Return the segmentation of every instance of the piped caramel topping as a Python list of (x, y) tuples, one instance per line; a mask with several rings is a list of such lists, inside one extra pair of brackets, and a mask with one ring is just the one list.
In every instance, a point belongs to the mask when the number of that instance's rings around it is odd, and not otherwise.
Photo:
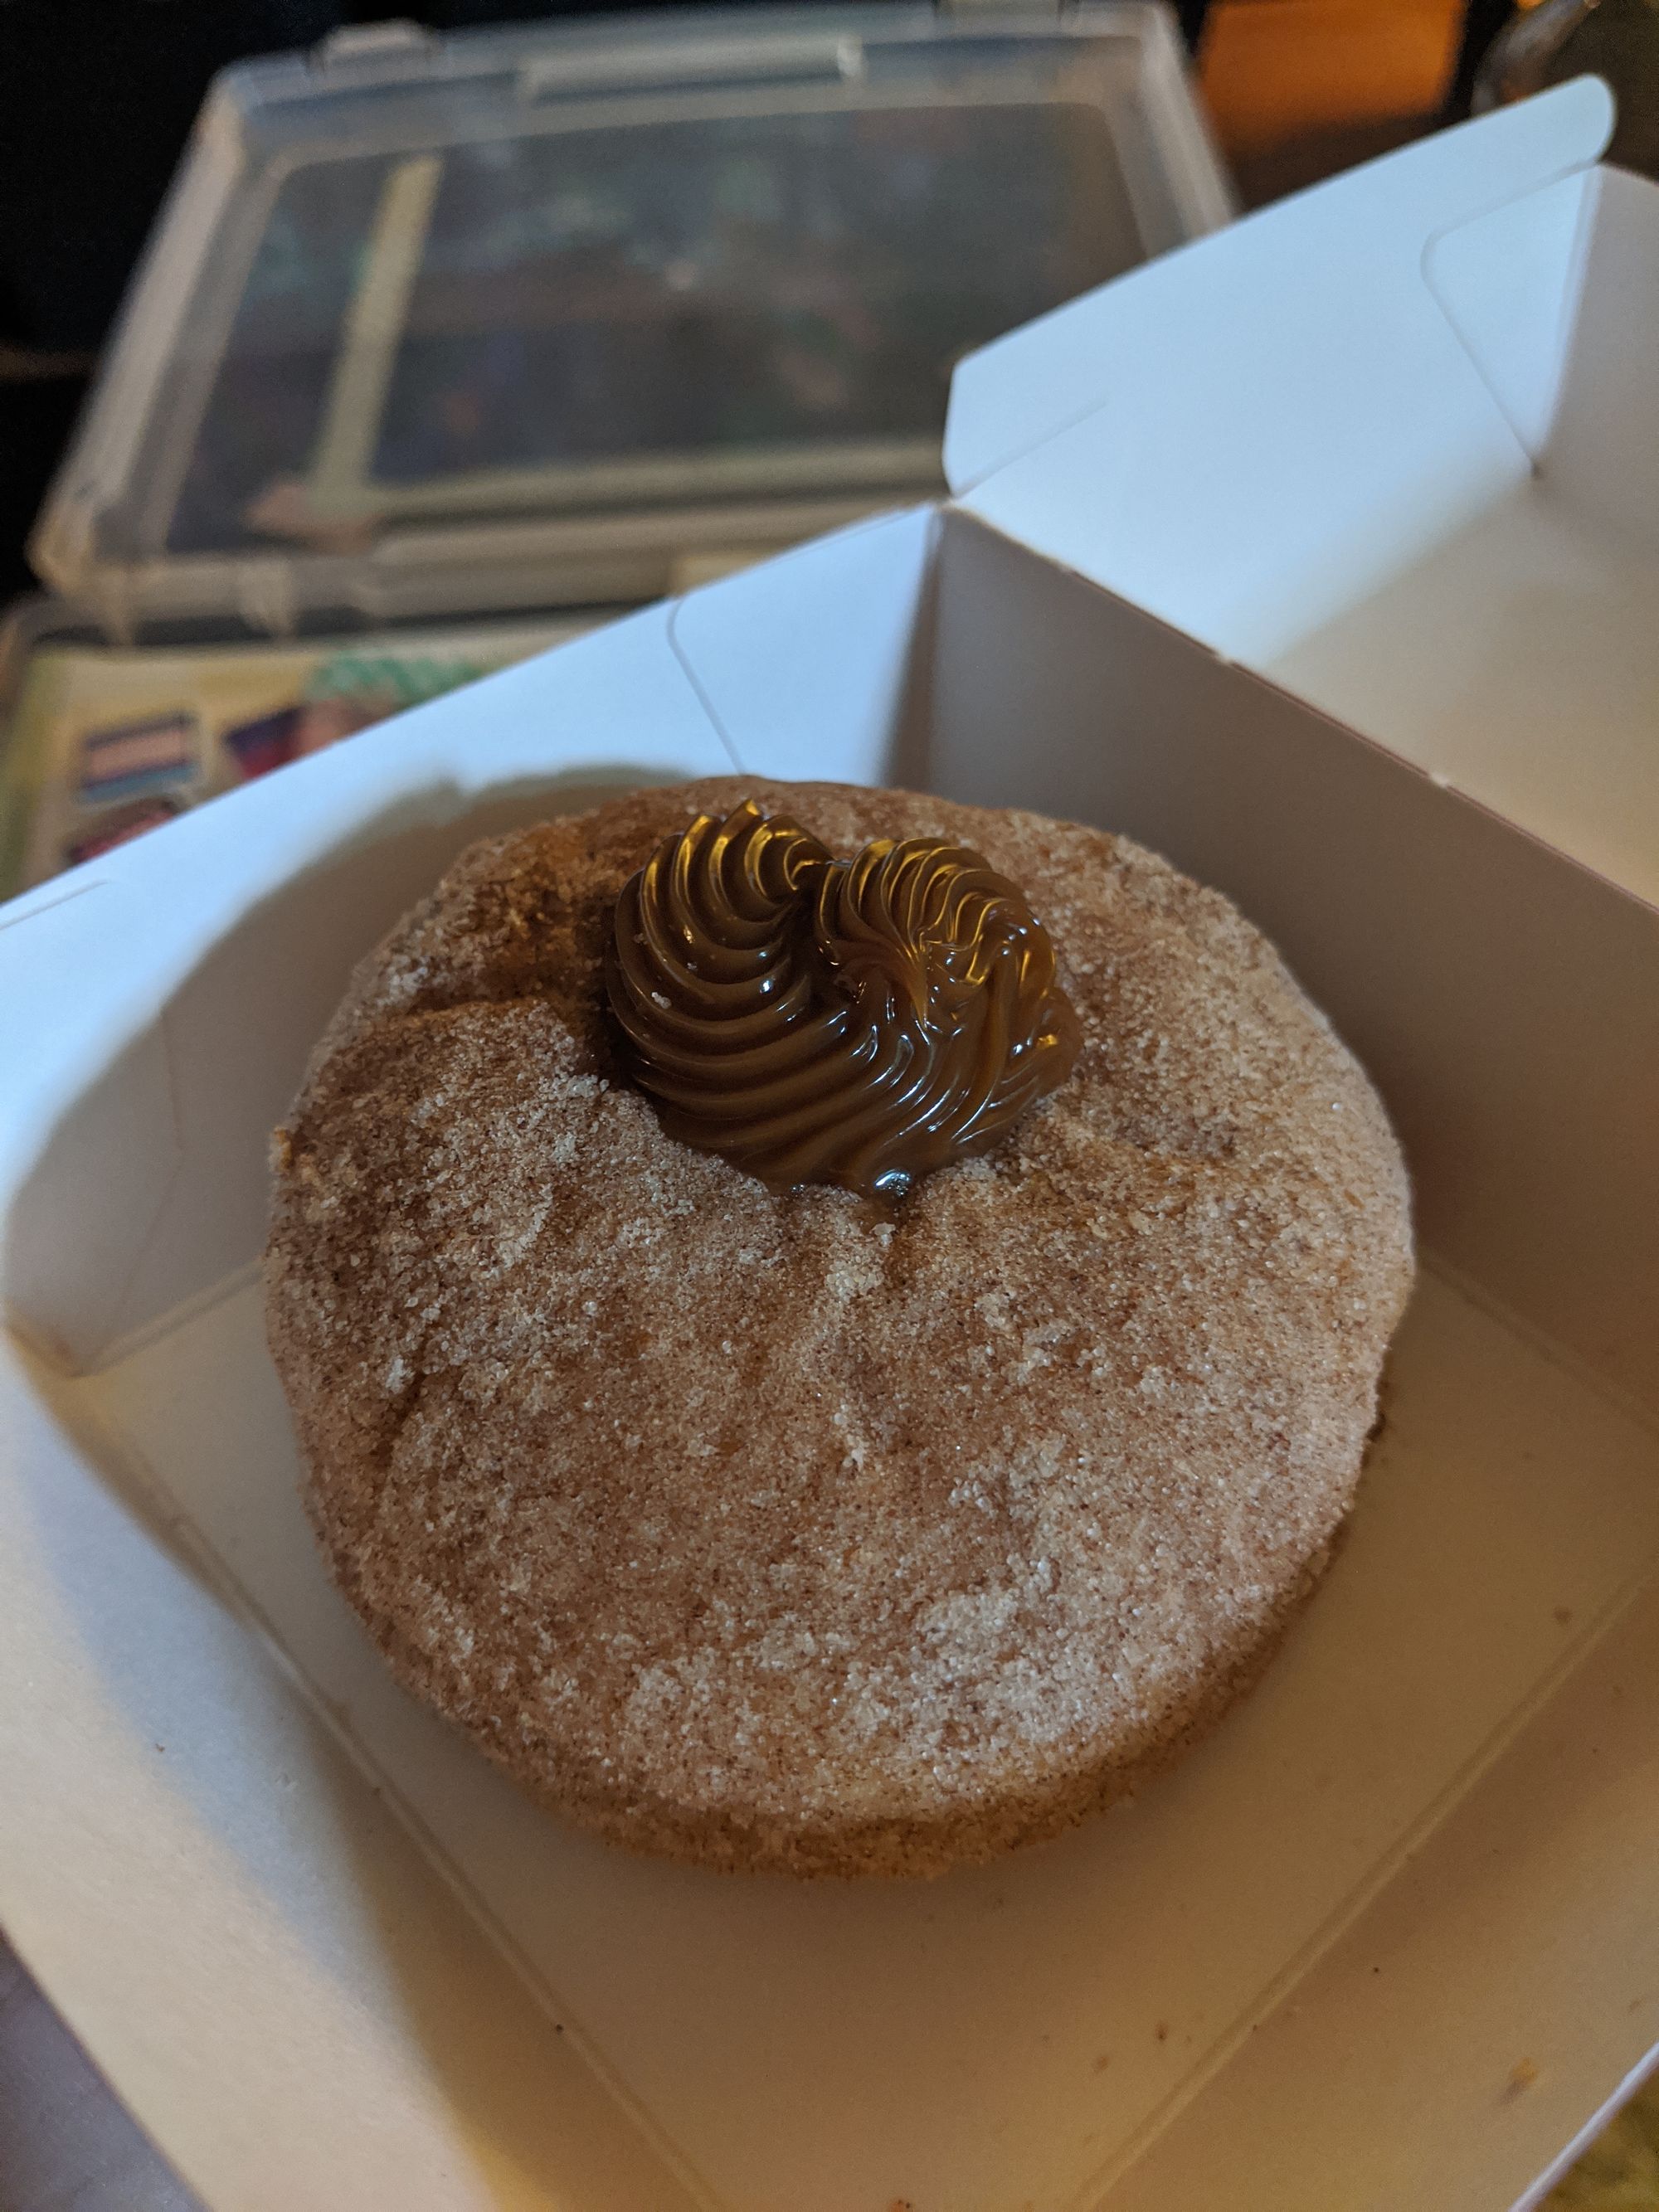
[(706, 814), (664, 842), (621, 891), (605, 973), (609, 1000), (624, 1037), (627, 1066), (673, 1138), (720, 1155), (779, 1190), (816, 1182), (896, 1199), (930, 1170), (988, 1151), (1071, 1071), (1080, 1042), (1076, 1016), (1056, 981), (1053, 945), (1018, 889), (969, 848), (921, 839), (876, 841), (842, 861), (794, 821), (743, 803), (722, 823)]

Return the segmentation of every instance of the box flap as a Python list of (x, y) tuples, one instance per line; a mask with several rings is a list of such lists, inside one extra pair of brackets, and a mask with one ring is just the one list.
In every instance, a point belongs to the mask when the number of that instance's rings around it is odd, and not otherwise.
[(855, 526), (689, 594), (671, 609), (669, 638), (719, 735), (743, 771), (757, 775), (877, 782), (894, 781), (895, 740), (910, 688), (913, 638), (928, 577), (937, 513), (926, 507)]
[(1610, 167), (1599, 174), (1594, 224), (1587, 227), (1581, 290), (1560, 380), (1560, 398), (1540, 457), (1543, 477), (1555, 497), (1651, 553), (1659, 544), (1659, 441), (1653, 430), (1659, 410), (1659, 354), (1652, 337), (1659, 325), (1659, 183)]
[(1584, 246), (1599, 195), (1601, 172), (1581, 170), (1481, 214), (1431, 239), (1422, 259), (1425, 282), (1468, 351), (1525, 452), (1536, 461), (1545, 441), (1559, 395), (1570, 331), (1583, 283)]
[[(957, 371), (945, 447), (947, 475), (961, 502), (1007, 534), (1116, 590), (1231, 655), (1264, 658), (1285, 629), (1342, 605), (1398, 564), (1407, 546), (1455, 527), (1532, 465), (1526, 441), (1547, 418), (1578, 229), (1572, 197), (1543, 190), (1589, 170), (1611, 133), (1612, 99), (1601, 82), (1588, 77), (1368, 166), (1134, 273), (970, 357)], [(1468, 254), (1439, 264), (1443, 284), (1467, 308), (1462, 330), (1425, 276), (1425, 258), (1440, 236), (1529, 195), (1543, 195), (1521, 257), (1509, 242), (1502, 279), (1465, 298)], [(1511, 357), (1504, 325), (1540, 322), (1556, 337), (1546, 356)]]

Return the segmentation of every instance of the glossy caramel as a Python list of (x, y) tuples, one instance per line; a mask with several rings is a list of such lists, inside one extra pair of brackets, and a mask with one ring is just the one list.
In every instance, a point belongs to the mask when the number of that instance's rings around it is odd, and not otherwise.
[(722, 822), (705, 814), (662, 844), (621, 891), (606, 959), (605, 988), (624, 1042), (625, 1065), (674, 1138), (720, 1155), (780, 1191), (808, 1182), (833, 1183), (869, 1195), (898, 1199), (928, 1171), (988, 1151), (1071, 1071), (1080, 1042), (1076, 1015), (1056, 981), (1053, 945), (1018, 889), (969, 848), (925, 840), (878, 840), (843, 861), (787, 816), (765, 817), (747, 800)]

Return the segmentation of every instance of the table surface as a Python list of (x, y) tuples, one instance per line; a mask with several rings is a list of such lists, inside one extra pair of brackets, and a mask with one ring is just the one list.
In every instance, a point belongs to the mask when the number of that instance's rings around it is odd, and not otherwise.
[(0, 2212), (203, 2212), (198, 2200), (174, 2176), (107, 2087), (94, 2066), (0, 1935)]

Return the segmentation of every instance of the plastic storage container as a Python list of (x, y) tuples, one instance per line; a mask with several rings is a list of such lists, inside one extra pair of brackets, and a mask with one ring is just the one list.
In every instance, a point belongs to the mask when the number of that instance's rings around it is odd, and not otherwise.
[(872, 508), (936, 493), (948, 379), (955, 360), (997, 333), (1227, 219), (1231, 204), (1163, 8), (1114, 4), (948, 15), (915, 7), (649, 15), (439, 39), (404, 23), (343, 33), (318, 50), (231, 70), (210, 94), (78, 437), (43, 512), (31, 556), (49, 586), (91, 605), (112, 635), (131, 637), (156, 618), (216, 618), (280, 635), (308, 624), (644, 600), (685, 580), (688, 565), (755, 556)]
[[(319, 726), (307, 686), (335, 678), (323, 645), (412, 636), (397, 683), (357, 686), (355, 716), (446, 667), (499, 665), (509, 617), (518, 653), (870, 511), (935, 495), (949, 374), (963, 352), (1227, 218), (1231, 208), (1166, 9), (1117, 0), (1066, 10), (790, 8), (537, 25), (441, 38), (403, 22), (342, 32), (317, 50), (239, 66), (216, 81), (30, 549), (52, 593), (0, 630), (0, 896), (307, 750)], [(271, 659), (270, 641), (318, 641), (319, 666)], [(117, 757), (146, 787), (112, 796)], [(464, 627), (487, 617), (497, 626), (470, 654)], [(195, 653), (139, 671), (131, 654)]]

